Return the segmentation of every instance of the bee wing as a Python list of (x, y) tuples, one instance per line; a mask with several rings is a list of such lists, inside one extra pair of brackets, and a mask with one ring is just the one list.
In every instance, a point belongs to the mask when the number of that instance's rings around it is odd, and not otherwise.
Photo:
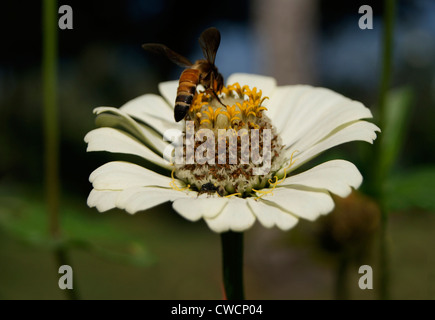
[(165, 56), (173, 62), (178, 65), (182, 67), (187, 67), (192, 66), (192, 64), (188, 59), (181, 55), (175, 52), (166, 46), (162, 44), (152, 43), (147, 43), (149, 44), (144, 44), (143, 43), (142, 48), (148, 51), (161, 55)]
[(207, 29), (200, 35), (199, 42), (203, 52), (204, 56), (207, 60), (208, 61), (214, 64), (217, 51), (220, 44), (221, 37), (219, 32), (217, 28), (212, 27)]

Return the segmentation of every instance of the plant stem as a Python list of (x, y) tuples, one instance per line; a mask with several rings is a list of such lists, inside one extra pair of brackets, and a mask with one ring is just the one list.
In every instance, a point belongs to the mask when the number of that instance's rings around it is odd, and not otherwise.
[(385, 10), (384, 24), (383, 37), (382, 69), (378, 106), (379, 106), (379, 124), (383, 129), (385, 122), (385, 112), (387, 95), (390, 88), (391, 82), (392, 69), (393, 61), (393, 42), (395, 11), (396, 0), (384, 0)]
[(58, 115), (56, 103), (57, 103), (57, 19), (57, 0), (44, 0), (43, 5), (43, 92), (44, 118), (44, 131), (45, 153), (45, 174), (46, 194), (49, 216), (49, 226), (50, 234), (54, 237), (60, 236), (59, 219), (59, 146), (59, 140)]
[(243, 233), (229, 231), (221, 234), (223, 277), (224, 287), (226, 299), (231, 300), (244, 300), (243, 273)]
[[(63, 244), (62, 244), (57, 248), (56, 248), (54, 253), (55, 255), (55, 259), (56, 263), (58, 266), (67, 265), (72, 266), (70, 261), (69, 260), (68, 250), (67, 250)], [(64, 290), (65, 294), (69, 300), (79, 300), (79, 296), (77, 287), (76, 276), (73, 276), (73, 289), (66, 289)]]
[[(61, 237), (61, 233), (59, 217), (60, 201), (59, 156), (59, 132), (57, 102), (57, 65), (58, 57), (57, 49), (58, 45), (57, 6), (57, 0), (43, 0), (43, 7), (42, 31), (43, 37), (42, 70), (43, 82), (43, 98), (44, 118), (43, 118), (45, 154), (45, 188), (48, 213), (49, 231), (53, 241), (58, 241)], [(71, 265), (68, 261), (68, 251), (62, 243), (54, 251), (55, 261), (58, 266), (65, 265)], [(73, 290), (64, 290), (67, 297), (73, 300), (79, 299), (78, 298), (76, 285)]]
[[(385, 127), (385, 114), (387, 94), (391, 84), (392, 67), (393, 59), (393, 41), (396, 0), (384, 0), (385, 10), (383, 37), (382, 71), (381, 78), (378, 106), (379, 110), (379, 125), (381, 129)], [(385, 191), (384, 189), (386, 177), (386, 173), (379, 164), (376, 170), (375, 183), (375, 193), (381, 209), (380, 236), (380, 282), (379, 295), (380, 299), (385, 300), (391, 299), (389, 290), (390, 284), (390, 270), (388, 240), (388, 211), (385, 205)], [(376, 149), (376, 158), (380, 164), (382, 157), (383, 138), (381, 134)]]

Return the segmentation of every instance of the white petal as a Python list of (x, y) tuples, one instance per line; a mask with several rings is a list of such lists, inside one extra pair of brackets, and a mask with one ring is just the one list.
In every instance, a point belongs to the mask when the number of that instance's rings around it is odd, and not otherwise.
[(87, 203), (89, 207), (96, 207), (99, 212), (102, 212), (110, 210), (116, 207), (116, 200), (121, 191), (111, 190), (97, 190), (93, 189), (90, 193), (87, 200)]
[[(358, 121), (343, 128), (341, 128), (320, 142), (305, 150), (300, 150), (288, 149), (284, 151), (287, 158), (290, 159), (291, 155), (294, 151), (300, 151), (295, 153), (293, 159), (295, 162), (286, 172), (291, 172), (317, 155), (326, 150), (341, 144), (352, 141), (363, 141), (371, 143), (376, 139), (376, 132), (381, 130), (374, 124), (364, 121)], [(282, 169), (277, 173), (279, 177), (284, 173), (284, 169)]]
[[(327, 115), (325, 114), (322, 119), (318, 119), (315, 121), (311, 121), (310, 128), (306, 129), (299, 133), (299, 136), (293, 136), (291, 129), (287, 130), (281, 134), (285, 144), (295, 150), (305, 150), (326, 137), (341, 126), (350, 124), (354, 121), (365, 118), (371, 118), (370, 110), (362, 106), (361, 110), (356, 110), (356, 108), (338, 108), (338, 104), (336, 110), (332, 111)], [(288, 138), (290, 141), (287, 142)]]
[(170, 81), (159, 83), (159, 90), (162, 95), (166, 100), (169, 106), (173, 109), (175, 104), (179, 82), (178, 80), (172, 80), (174, 81)]
[(201, 195), (200, 197), (194, 198), (186, 198), (175, 200), (173, 204), (173, 208), (182, 216), (187, 219), (191, 221), (196, 221), (202, 218), (212, 218), (219, 214), (227, 203), (229, 198), (219, 197), (211, 197), (208, 195)]
[(247, 200), (250, 207), (254, 214), (262, 225), (267, 228), (271, 228), (274, 226), (276, 226), (282, 230), (286, 231), (292, 228), (297, 224), (298, 220), (295, 216), (275, 206), (270, 203), (264, 202), (261, 199), (257, 201), (252, 198), (248, 198)]
[(330, 195), (326, 192), (308, 190), (302, 189), (278, 187), (270, 194), (266, 195), (261, 199), (267, 203), (269, 201), (282, 209), (302, 218), (313, 221), (320, 215), (326, 214), (333, 210), (334, 204)]
[(352, 191), (351, 187), (358, 188), (362, 182), (362, 176), (354, 164), (348, 161), (342, 160), (332, 160), (319, 165), (307, 171), (287, 178), (279, 185), (280, 187), (289, 186), (306, 186), (311, 188), (327, 190), (342, 197), (348, 196)]
[(128, 102), (119, 109), (142, 121), (159, 132), (162, 136), (166, 130), (176, 128), (180, 129), (182, 125), (175, 123), (172, 107), (160, 96), (152, 94), (147, 94), (136, 98)]
[(171, 167), (169, 163), (134, 138), (119, 130), (111, 128), (99, 128), (89, 132), (84, 139), (87, 144), (88, 142), (87, 152), (96, 151), (104, 151), (116, 153), (133, 154), (141, 157), (164, 168), (171, 170)]
[(308, 86), (288, 86), (277, 89), (274, 94), (269, 108), (273, 117), (274, 124), (276, 125), (285, 145), (295, 150), (297, 149), (302, 150), (321, 140), (339, 126), (361, 119), (372, 118), (372, 115), (369, 109), (359, 102), (351, 100), (331, 90), (324, 88), (316, 88)]
[(162, 155), (165, 149), (169, 144), (163, 140), (162, 136), (158, 134), (152, 129), (146, 126), (140, 124), (130, 117), (130, 115), (125, 112), (125, 109), (119, 109), (111, 107), (100, 107), (95, 109), (94, 108), (94, 113), (98, 115), (105, 113), (113, 114), (121, 117), (127, 121), (130, 126), (135, 130), (137, 135), (147, 144), (151, 146), (156, 150)]
[(133, 214), (139, 211), (143, 211), (151, 208), (158, 205), (169, 201), (173, 201), (180, 198), (192, 197), (196, 196), (197, 192), (178, 191), (171, 189), (160, 188), (154, 187), (134, 187), (132, 188), (126, 189), (121, 192), (116, 202), (116, 206), (121, 209), (125, 209), (128, 213)]
[[(120, 190), (133, 187), (148, 186), (152, 186), (169, 187), (172, 179), (140, 166), (132, 163), (115, 161), (117, 162), (110, 162), (103, 165), (98, 168), (91, 174), (89, 179), (95, 189), (104, 190)], [(181, 187), (183, 186), (181, 182), (177, 180), (177, 185)]]
[(255, 218), (252, 212), (248, 206), (246, 199), (236, 198), (230, 198), (227, 204), (224, 208), (220, 214), (213, 218), (204, 218), (209, 227), (214, 231), (219, 233), (224, 232), (231, 230), (232, 231), (240, 232), (250, 228), (255, 222)]
[[(227, 85), (229, 84), (233, 84), (237, 82), (242, 86), (247, 85), (252, 89), (257, 86), (257, 90), (262, 90), (262, 96), (264, 97), (266, 96), (270, 98), (272, 96), (277, 85), (275, 79), (271, 77), (264, 76), (252, 74), (238, 73), (230, 75), (226, 81)], [(267, 106), (269, 102), (267, 98), (262, 105)]]
[(313, 87), (305, 85), (290, 85), (288, 86), (280, 86), (275, 89), (272, 96), (270, 97), (269, 102), (266, 113), (271, 119), (273, 124), (277, 129), (279, 133), (288, 125), (289, 119), (295, 111), (299, 105), (298, 100), (306, 94)]

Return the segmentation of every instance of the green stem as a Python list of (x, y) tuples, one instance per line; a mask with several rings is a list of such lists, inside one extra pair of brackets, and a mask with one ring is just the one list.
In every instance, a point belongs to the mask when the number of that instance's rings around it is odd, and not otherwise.
[(244, 300), (243, 273), (243, 233), (233, 232), (229, 231), (221, 234), (223, 277), (224, 287), (226, 299), (231, 300)]
[[(62, 243), (58, 248), (56, 248), (54, 253), (55, 255), (55, 261), (58, 266), (67, 265), (72, 266), (70, 261), (69, 258), (68, 251)], [(75, 272), (74, 270), (73, 283), (73, 289), (66, 289), (64, 290), (66, 297), (70, 300), (79, 300), (79, 296), (77, 286)]]
[[(391, 84), (393, 56), (393, 41), (396, 0), (385, 0), (385, 11), (383, 37), (382, 71), (381, 78), (378, 106), (379, 110), (379, 125), (381, 129), (385, 127), (385, 114), (387, 94)], [(388, 225), (388, 211), (385, 205), (385, 191), (384, 189), (386, 177), (386, 173), (380, 165), (375, 166), (376, 170), (375, 179), (375, 193), (379, 204), (381, 208), (380, 239), (380, 282), (379, 295), (381, 300), (386, 300), (390, 299), (390, 294), (389, 290), (390, 282), (390, 267), (389, 260), (388, 233), (387, 229)], [(376, 150), (376, 159), (378, 164), (382, 162), (382, 157), (383, 137), (380, 135)]]
[[(53, 241), (58, 241), (61, 237), (61, 233), (59, 217), (60, 199), (59, 158), (59, 132), (57, 102), (57, 68), (58, 54), (57, 50), (58, 44), (58, 13), (57, 0), (43, 0), (43, 21), (42, 26), (43, 42), (42, 65), (43, 87), (43, 100), (44, 116), (43, 120), (45, 153), (45, 188), (48, 213), (49, 231)], [(55, 260), (58, 266), (65, 265), (71, 265), (68, 261), (68, 253), (66, 248), (62, 244), (54, 251)], [(74, 300), (78, 298), (76, 285), (72, 290), (64, 290), (67, 297)]]
[(59, 146), (59, 140), (58, 115), (56, 103), (57, 103), (57, 20), (57, 0), (44, 0), (43, 5), (43, 95), (44, 117), (45, 166), (46, 197), (48, 206), (49, 218), (49, 226), (50, 234), (54, 237), (60, 236), (59, 219)]
[(385, 122), (385, 112), (387, 95), (390, 88), (391, 82), (393, 59), (393, 42), (395, 11), (396, 0), (385, 0), (385, 15), (384, 19), (383, 42), (382, 65), (382, 70), (380, 86), (379, 99), (378, 103), (379, 109), (379, 124), (383, 129)]

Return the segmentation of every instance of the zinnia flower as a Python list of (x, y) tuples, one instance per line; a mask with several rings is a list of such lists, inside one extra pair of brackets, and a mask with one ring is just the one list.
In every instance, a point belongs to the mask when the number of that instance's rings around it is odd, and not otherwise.
[[(88, 206), (97, 208), (101, 212), (116, 208), (123, 209), (132, 214), (145, 210), (168, 201), (173, 202), (173, 209), (187, 219), (193, 221), (203, 219), (214, 232), (234, 231), (241, 232), (251, 227), (257, 219), (266, 228), (276, 226), (284, 231), (294, 227), (300, 218), (313, 220), (332, 211), (335, 206), (330, 193), (343, 197), (348, 196), (353, 188), (358, 188), (362, 182), (362, 176), (353, 163), (343, 160), (328, 161), (302, 172), (294, 174), (295, 170), (324, 151), (340, 144), (352, 141), (364, 141), (372, 143), (379, 128), (373, 124), (362, 119), (372, 118), (371, 111), (359, 102), (351, 100), (331, 90), (304, 85), (278, 86), (273, 78), (247, 74), (232, 74), (220, 95), (220, 102), (214, 97), (203, 92), (196, 94), (185, 122), (175, 123), (173, 111), (178, 81), (163, 82), (158, 86), (162, 96), (147, 94), (130, 101), (120, 108), (100, 107), (95, 109), (98, 128), (88, 133), (84, 139), (88, 144), (87, 151), (103, 151), (136, 155), (162, 168), (159, 173), (133, 163), (117, 161), (108, 163), (95, 170), (90, 176), (93, 189), (88, 198)], [(162, 138), (172, 129), (183, 131), (181, 151), (187, 154), (189, 146), (197, 156), (210, 149), (201, 149), (198, 140), (193, 140), (194, 145), (189, 145), (188, 130), (182, 126), (186, 123), (194, 130), (208, 129), (217, 136), (220, 129), (230, 129), (236, 134), (242, 130), (258, 130), (260, 140), (251, 139), (246, 154), (263, 151), (263, 160), (269, 157), (268, 169), (261, 174), (255, 174), (261, 167), (260, 159), (251, 158), (249, 163), (240, 161), (244, 153), (239, 147), (235, 152), (228, 150), (223, 154), (207, 154), (206, 163), (170, 163), (164, 159), (170, 143)], [(238, 161), (221, 163), (221, 157)], [(264, 134), (268, 129), (270, 133), (269, 140)], [(238, 135), (237, 141), (244, 140), (243, 135)], [(223, 145), (230, 146), (225, 136)], [(218, 140), (211, 147), (218, 149)]]

